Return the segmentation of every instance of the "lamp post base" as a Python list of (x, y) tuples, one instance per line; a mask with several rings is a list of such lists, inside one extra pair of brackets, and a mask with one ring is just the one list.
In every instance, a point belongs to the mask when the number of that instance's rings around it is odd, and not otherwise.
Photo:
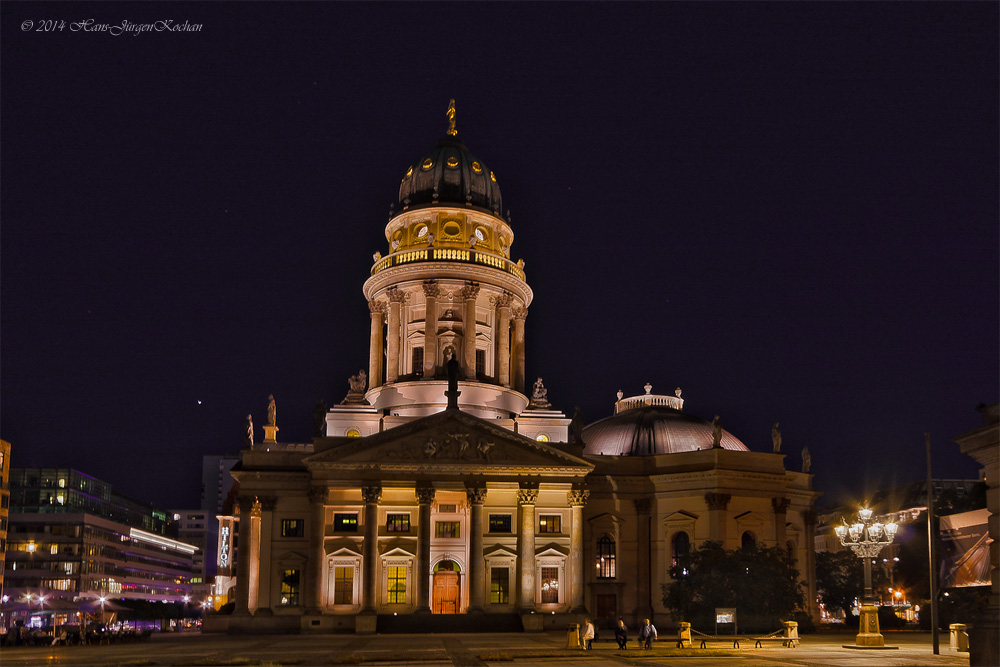
[(889, 647), (885, 646), (884, 639), (880, 632), (878, 617), (878, 606), (871, 604), (863, 604), (860, 608), (860, 617), (859, 632), (856, 637), (856, 645), (844, 645), (845, 648), (866, 649), (892, 649), (898, 647)]

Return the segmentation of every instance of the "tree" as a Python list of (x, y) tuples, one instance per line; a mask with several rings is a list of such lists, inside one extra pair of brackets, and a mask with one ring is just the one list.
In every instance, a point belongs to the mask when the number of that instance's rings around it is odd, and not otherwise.
[(855, 599), (862, 597), (864, 583), (863, 566), (861, 559), (848, 549), (840, 552), (820, 552), (816, 554), (816, 574), (817, 594), (828, 611), (842, 610), (849, 619)]
[(690, 621), (695, 627), (703, 630), (714, 627), (714, 610), (718, 607), (736, 607), (738, 626), (748, 631), (765, 631), (779, 629), (781, 620), (790, 620), (803, 603), (802, 587), (798, 580), (798, 572), (784, 549), (772, 547), (725, 550), (719, 542), (707, 542), (682, 558), (671, 570), (672, 582), (663, 586), (663, 603), (677, 619)]

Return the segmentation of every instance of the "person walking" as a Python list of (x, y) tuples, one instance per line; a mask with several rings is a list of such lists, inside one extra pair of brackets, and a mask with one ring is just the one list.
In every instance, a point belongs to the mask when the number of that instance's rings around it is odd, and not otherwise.
[(615, 637), (618, 644), (618, 648), (623, 650), (627, 648), (628, 634), (627, 628), (624, 623), (623, 619), (619, 619), (618, 624), (615, 629)]
[(644, 649), (651, 649), (651, 644), (657, 637), (657, 632), (655, 626), (654, 627), (648, 618), (644, 620), (644, 624), (639, 633), (639, 641)]
[(592, 642), (595, 636), (595, 629), (590, 619), (588, 617), (585, 621), (581, 631), (581, 641), (585, 650), (592, 650)]

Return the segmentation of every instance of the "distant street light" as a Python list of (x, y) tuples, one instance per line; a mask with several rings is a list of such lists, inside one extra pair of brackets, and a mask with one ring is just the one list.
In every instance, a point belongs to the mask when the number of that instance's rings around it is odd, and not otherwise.
[(878, 618), (878, 610), (874, 596), (871, 571), (872, 559), (876, 557), (884, 547), (892, 542), (897, 530), (897, 524), (890, 522), (885, 524), (873, 519), (872, 509), (864, 508), (858, 512), (857, 520), (851, 525), (841, 524), (834, 529), (843, 546), (849, 546), (855, 554), (861, 558), (864, 566), (864, 589), (861, 607), (861, 618), (855, 648), (884, 647), (884, 639), (880, 633)]

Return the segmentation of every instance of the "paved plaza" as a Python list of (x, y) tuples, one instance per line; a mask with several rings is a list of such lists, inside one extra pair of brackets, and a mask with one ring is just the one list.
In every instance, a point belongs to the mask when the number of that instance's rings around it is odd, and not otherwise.
[(192, 633), (157, 633), (147, 642), (96, 646), (43, 647), (5, 647), (0, 650), (0, 663), (3, 667), (66, 666), (119, 667), (221, 665), (299, 665), (306, 667), (345, 664), (434, 667), (530, 667), (559, 665), (669, 667), (844, 667), (853, 666), (906, 667), (969, 666), (968, 654), (951, 651), (943, 634), (940, 655), (933, 656), (930, 633), (887, 633), (887, 644), (900, 647), (896, 650), (862, 651), (843, 648), (843, 644), (853, 643), (853, 635), (841, 634), (804, 635), (801, 646), (791, 649), (774, 646), (752, 649), (752, 642), (733, 650), (732, 645), (716, 644), (704, 649), (677, 650), (669, 638), (657, 643), (651, 651), (639, 650), (632, 641), (627, 651), (619, 651), (613, 642), (598, 641), (591, 652), (565, 650), (566, 633), (558, 632), (506, 634), (399, 634), (364, 636), (346, 635), (270, 635), (238, 636)]

